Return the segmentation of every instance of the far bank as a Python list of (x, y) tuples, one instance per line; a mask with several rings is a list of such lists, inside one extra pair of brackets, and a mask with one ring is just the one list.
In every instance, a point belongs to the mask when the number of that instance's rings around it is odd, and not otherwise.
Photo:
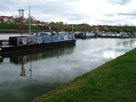
[[(10, 34), (15, 33), (13, 34), (20, 33), (19, 24), (0, 24), (0, 34)], [(32, 32), (44, 32), (42, 31), (46, 32), (49, 31), (48, 27), (42, 26), (33, 26), (32, 24), (31, 28)], [(23, 25), (23, 29), (22, 27), (23, 33), (29, 33), (29, 25)]]

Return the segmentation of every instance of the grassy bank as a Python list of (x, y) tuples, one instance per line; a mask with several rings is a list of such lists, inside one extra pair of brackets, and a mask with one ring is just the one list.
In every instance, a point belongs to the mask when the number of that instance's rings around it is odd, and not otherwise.
[(11, 24), (0, 24), (0, 29), (5, 29), (3, 30), (10, 29), (19, 29), (19, 25)]
[(78, 77), (74, 80), (73, 81), (66, 84), (62, 87), (48, 94), (42, 96), (36, 99), (35, 98), (35, 102), (135, 102), (136, 100), (136, 49), (135, 49), (131, 51), (122, 56), (121, 56), (114, 60), (110, 61), (96, 69), (85, 74), (80, 77)]
[[(18, 30), (19, 29), (19, 25), (17, 24), (0, 24), (0, 31), (1, 29), (4, 30), (12, 30), (13, 28), (13, 30), (17, 29)], [(41, 30), (43, 28), (39, 26), (31, 26), (31, 29), (34, 30)], [(29, 26), (27, 25), (23, 25), (23, 29), (26, 30), (30, 29), (29, 28)]]

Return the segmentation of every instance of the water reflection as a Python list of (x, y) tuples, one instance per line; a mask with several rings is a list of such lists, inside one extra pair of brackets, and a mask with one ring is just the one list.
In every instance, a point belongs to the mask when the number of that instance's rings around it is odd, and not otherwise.
[(122, 42), (123, 41), (118, 42), (119, 45), (123, 45), (125, 47), (129, 46), (130, 47), (136, 46), (136, 39), (134, 38), (130, 40), (125, 40)]
[(26, 76), (25, 71), (24, 64), (22, 64), (21, 71), (20, 77), (21, 76)]
[[(74, 47), (76, 46), (67, 46), (69, 47), (64, 47), (52, 49), (47, 49), (40, 51), (27, 52), (21, 53), (17, 53), (6, 55), (1, 56), (0, 59), (1, 63), (0, 68), (1, 72), (0, 73), (0, 100), (3, 102), (10, 102), (8, 101), (17, 102), (28, 102), (33, 100), (33, 98), (43, 94), (44, 93), (57, 87), (64, 83), (65, 82), (60, 81), (56, 78), (55, 80), (51, 78), (52, 77), (46, 79), (46, 78), (42, 77), (45, 76), (49, 73), (46, 73), (43, 71), (49, 70), (45, 67), (44, 65), (42, 70), (40, 66), (41, 62), (42, 62), (42, 64), (47, 62), (44, 61), (52, 59), (59, 60), (62, 56), (66, 56), (72, 54), (74, 51)], [(44, 74), (40, 72), (41, 70)], [(8, 95), (8, 96), (6, 99), (5, 97)], [(33, 75), (34, 73), (34, 77), (33, 79)], [(39, 64), (36, 62), (39, 62)], [(42, 80), (42, 81), (40, 80), (41, 78)], [(46, 70), (43, 70), (44, 69)], [(53, 81), (50, 81), (51, 80)]]
[(70, 54), (72, 54), (74, 50), (74, 46), (67, 46), (69, 47), (64, 47), (52, 49), (46, 49), (43, 51), (44, 50), (30, 52), (18, 53), (14, 53), (10, 54), (6, 55), (8, 54), (1, 56), (1, 62), (2, 62), (4, 58), (9, 58), (11, 63), (18, 64), (22, 64), (27, 63), (31, 61), (33, 61), (45, 59), (52, 57), (56, 57), (59, 58), (59, 56)]
[(3, 61), (2, 56), (0, 56), (0, 63), (4, 62)]
[(121, 55), (123, 53), (112, 51), (113, 50), (109, 50), (105, 51), (103, 55), (104, 55), (105, 58), (113, 59)]
[[(117, 42), (117, 44), (118, 46), (115, 46), (118, 47), (118, 48), (115, 49), (115, 48), (111, 48), (111, 49), (106, 50), (103, 52), (103, 55), (105, 58), (113, 59), (125, 53), (125, 52), (129, 51), (131, 49), (136, 46), (136, 39), (124, 39)], [(118, 47), (119, 46), (119, 47)]]
[(85, 40), (77, 40), (76, 45), (76, 46), (63, 47), (59, 48), (50, 49), (42, 51), (18, 53), (13, 54), (9, 55), (4, 55), (0, 56), (0, 93), (0, 100), (3, 102), (8, 102), (10, 101), (15, 102), (30, 102), (35, 97), (42, 95), (42, 94), (54, 89), (59, 86), (67, 82), (72, 80), (76, 77), (81, 75), (93, 69), (110, 60), (115, 58), (136, 47), (136, 39), (89, 39)]

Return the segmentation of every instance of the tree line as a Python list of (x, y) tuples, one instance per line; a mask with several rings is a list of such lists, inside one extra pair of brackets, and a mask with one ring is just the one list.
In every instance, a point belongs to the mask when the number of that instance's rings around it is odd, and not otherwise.
[[(88, 24), (82, 23), (84, 24), (65, 24), (61, 21), (59, 22), (51, 22), (47, 24), (49, 25), (45, 27), (45, 26), (36, 25), (34, 26), (33, 24), (32, 29), (33, 30), (49, 30), (58, 32), (63, 31), (70, 32), (74, 31), (75, 33), (75, 31), (84, 32), (90, 32), (98, 30), (98, 31), (111, 32), (136, 32), (136, 26), (130, 26), (126, 25), (122, 26), (118, 26), (104, 25), (94, 25), (92, 26)], [(15, 23), (17, 24), (0, 24), (0, 29), (19, 29), (19, 23)], [(24, 24), (23, 27), (24, 30), (28, 30), (29, 29), (28, 24)], [(32, 19), (31, 20), (32, 24), (36, 22), (40, 22), (40, 21)]]
[(73, 31), (88, 32), (96, 31), (97, 30), (107, 32), (118, 32), (116, 33), (121, 32), (136, 32), (136, 26), (128, 26), (126, 25), (122, 26), (118, 26), (104, 25), (97, 25), (91, 26), (88, 24), (63, 24), (63, 22), (50, 22), (49, 25), (52, 29), (52, 30), (57, 31), (70, 31), (68, 32)]

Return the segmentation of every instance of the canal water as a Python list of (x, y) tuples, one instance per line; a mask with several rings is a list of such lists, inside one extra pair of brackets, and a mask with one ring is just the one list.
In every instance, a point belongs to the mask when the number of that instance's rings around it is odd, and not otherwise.
[(20, 53), (16, 53), (9, 55), (0, 55), (0, 101), (3, 102), (31, 102), (34, 98), (42, 95), (50, 91), (55, 89), (63, 84), (72, 80), (76, 77), (81, 75), (101, 65), (106, 62), (115, 58), (134, 48), (136, 48), (136, 39), (103, 39), (97, 38), (99, 39), (91, 39), (77, 40), (76, 45), (77, 46), (70, 46), (58, 48), (48, 49), (40, 51), (36, 51)]

